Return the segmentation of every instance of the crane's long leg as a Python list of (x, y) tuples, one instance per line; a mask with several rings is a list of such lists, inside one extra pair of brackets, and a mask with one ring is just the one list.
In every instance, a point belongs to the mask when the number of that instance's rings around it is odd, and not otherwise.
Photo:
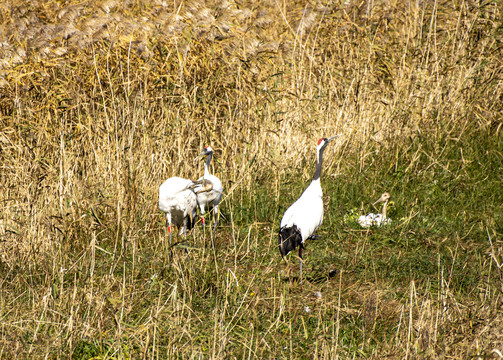
[(302, 250), (303, 250), (302, 245), (299, 248), (299, 254), (300, 270), (300, 282), (302, 282), (302, 263), (303, 265)]
[(214, 214), (213, 212), (214, 220), (214, 226), (212, 238), (212, 247), (215, 248), (215, 242), (214, 244), (215, 239), (216, 231), (218, 223), (219, 215), (218, 206), (217, 204), (214, 208)]
[(184, 234), (186, 250), (187, 254), (189, 254), (188, 246), (187, 233), (187, 223), (188, 221), (186, 217), (184, 220), (184, 224), (182, 228), (183, 234)]
[(169, 213), (167, 213), (168, 228), (169, 238), (169, 244), (171, 247), (172, 243), (172, 231), (171, 218), (171, 214)]
[(201, 216), (201, 220), (203, 228), (203, 234), (205, 234), (205, 225), (206, 225), (204, 216), (205, 214), (205, 208), (204, 204), (201, 204), (200, 206)]
[(189, 253), (188, 247), (187, 232), (186, 227), (184, 227), (184, 235), (185, 239), (186, 251), (188, 255)]

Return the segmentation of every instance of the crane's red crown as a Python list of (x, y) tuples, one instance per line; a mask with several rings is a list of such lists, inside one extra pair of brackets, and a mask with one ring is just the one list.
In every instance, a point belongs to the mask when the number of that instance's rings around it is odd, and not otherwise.
[(322, 138), (318, 140), (318, 144), (319, 146), (324, 139)]

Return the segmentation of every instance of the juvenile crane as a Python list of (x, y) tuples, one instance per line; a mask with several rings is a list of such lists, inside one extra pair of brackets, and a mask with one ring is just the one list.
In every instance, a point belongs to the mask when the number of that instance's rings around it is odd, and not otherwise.
[(204, 169), (204, 175), (196, 181), (197, 185), (193, 188), (197, 195), (197, 200), (201, 213), (201, 219), (203, 226), (203, 232), (205, 229), (205, 221), (204, 217), (206, 209), (211, 210), (213, 207), (214, 215), (214, 227), (212, 241), (212, 245), (214, 245), (214, 239), (218, 222), (219, 210), (218, 210), (220, 201), (221, 201), (223, 190), (222, 184), (219, 178), (210, 173), (209, 169), (213, 155), (213, 150), (210, 146), (206, 146), (198, 157), (203, 156), (207, 156)]
[(187, 230), (192, 229), (196, 215), (197, 209), (197, 200), (195, 192), (190, 188), (194, 185), (193, 181), (178, 177), (173, 177), (166, 180), (159, 188), (159, 209), (166, 213), (168, 223), (169, 241), (171, 246), (172, 238), (173, 225), (181, 229), (179, 235), (183, 234), (187, 241)]
[(339, 135), (329, 138), (323, 138), (318, 141), (317, 149), (317, 163), (315, 172), (312, 180), (310, 184), (305, 190), (297, 201), (292, 204), (285, 212), (281, 221), (279, 233), (279, 249), (283, 258), (293, 250), (299, 247), (300, 268), (300, 279), (302, 279), (302, 252), (306, 240), (313, 237), (313, 235), (321, 224), (323, 219), (323, 207), (322, 190), (320, 182), (321, 170), (322, 170), (323, 152), (326, 146)]
[(391, 219), (386, 217), (387, 206), (390, 198), (390, 194), (388, 192), (384, 192), (378, 200), (373, 203), (374, 206), (381, 202), (385, 203), (383, 205), (381, 214), (368, 213), (370, 214), (360, 216), (358, 220), (357, 220), (361, 227), (367, 228), (374, 225), (380, 227), (378, 226), (385, 225), (391, 223)]

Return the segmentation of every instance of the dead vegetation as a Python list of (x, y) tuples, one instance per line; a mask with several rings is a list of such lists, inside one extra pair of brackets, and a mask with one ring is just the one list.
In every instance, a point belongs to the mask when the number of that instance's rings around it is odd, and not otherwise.
[[(7, 1), (0, 6), (0, 357), (39, 358), (376, 358), (501, 358), (501, 219), (501, 149), (503, 29), (499, 2), (449, 1), (242, 2), (236, 1)], [(190, 262), (183, 251), (168, 249), (163, 218), (157, 208), (157, 188), (168, 176), (199, 177), (203, 166), (193, 160), (204, 144), (216, 149), (214, 169), (225, 186), (222, 226), (218, 233), (216, 254), (204, 246), (208, 239), (197, 226), (193, 233)], [(300, 286), (288, 276), (289, 267), (281, 263), (276, 248), (276, 231), (283, 207), (300, 192), (311, 175), (316, 139), (340, 133), (344, 135), (326, 154), (327, 207), (322, 240), (308, 248), (309, 281)], [(342, 223), (342, 213), (385, 190), (394, 192), (401, 217), (388, 232), (359, 231)], [(448, 207), (459, 201), (465, 208)]]

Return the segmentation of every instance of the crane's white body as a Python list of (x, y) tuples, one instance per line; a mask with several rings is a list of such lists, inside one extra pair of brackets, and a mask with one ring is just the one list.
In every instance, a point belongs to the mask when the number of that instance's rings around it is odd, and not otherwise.
[(159, 188), (159, 209), (166, 213), (168, 223), (169, 227), (168, 230), (170, 234), (170, 241), (171, 243), (172, 224), (180, 228), (180, 235), (184, 233), (185, 237), (187, 229), (191, 229), (197, 213), (197, 200), (196, 195), (191, 188), (194, 183), (190, 180), (178, 177), (173, 177), (166, 180)]
[[(201, 214), (201, 219), (203, 226), (203, 232), (205, 228), (205, 222), (204, 217), (206, 210), (213, 208), (214, 216), (214, 226), (212, 243), (214, 246), (214, 238), (218, 222), (219, 210), (219, 204), (221, 200), (223, 192), (223, 187), (219, 178), (211, 174), (209, 170), (213, 154), (213, 149), (208, 145), (199, 156), (207, 156), (206, 163), (205, 161), (204, 175), (197, 180), (198, 185), (194, 186), (194, 192), (196, 193), (197, 199)], [(212, 187), (207, 187), (206, 181), (210, 183)]]
[(294, 202), (285, 212), (281, 221), (280, 228), (296, 226), (301, 232), (303, 244), (310, 237), (311, 237), (322, 223), (324, 212), (323, 207), (322, 190), (319, 177), (317, 180), (313, 180), (305, 190), (297, 201)]
[(199, 178), (197, 181), (203, 183), (204, 180), (207, 180), (211, 182), (213, 186), (213, 189), (207, 192), (197, 192), (204, 187), (202, 184), (194, 187), (194, 191), (196, 192), (197, 200), (202, 216), (205, 214), (206, 209), (214, 208), (216, 213), (218, 210), (218, 206), (220, 202), (222, 197), (223, 189), (221, 182), (217, 176), (211, 175), (205, 168), (205, 172), (204, 176)]

